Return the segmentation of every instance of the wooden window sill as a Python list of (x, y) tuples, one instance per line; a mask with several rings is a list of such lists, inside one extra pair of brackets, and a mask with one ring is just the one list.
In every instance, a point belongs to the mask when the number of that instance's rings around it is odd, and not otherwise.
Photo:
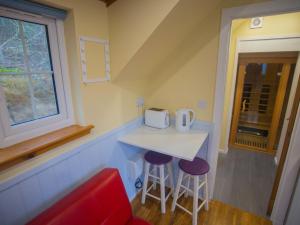
[(92, 125), (85, 126), (75, 125), (69, 126), (46, 134), (8, 147), (0, 149), (0, 171), (36, 156), (48, 151), (56, 147), (60, 146), (90, 133), (91, 129), (95, 127)]

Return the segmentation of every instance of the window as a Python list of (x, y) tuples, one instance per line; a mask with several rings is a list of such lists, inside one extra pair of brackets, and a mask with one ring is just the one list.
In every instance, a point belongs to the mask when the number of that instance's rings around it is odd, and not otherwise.
[(0, 8), (0, 105), (1, 111), (0, 115), (1, 123), (1, 147), (7, 146), (38, 135), (72, 124), (72, 117), (69, 94), (67, 93), (68, 87), (68, 83), (67, 74), (63, 74), (66, 66), (61, 63), (63, 56), (63, 42), (59, 33), (57, 32), (59, 24), (56, 20), (42, 17), (19, 13), (15, 13)]
[(5, 95), (6, 104), (9, 114), (10, 125), (12, 126), (31, 121), (58, 114), (59, 110), (57, 103), (56, 93), (49, 47), (47, 29), (46, 25), (22, 21), (4, 17), (0, 17), (0, 83)]

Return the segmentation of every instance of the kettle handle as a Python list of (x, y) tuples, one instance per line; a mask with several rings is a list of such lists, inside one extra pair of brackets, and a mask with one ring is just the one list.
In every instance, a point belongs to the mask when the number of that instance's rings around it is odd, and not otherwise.
[(195, 119), (195, 111), (191, 109), (188, 111), (192, 112), (193, 115), (191, 120), (190, 125), (192, 125)]

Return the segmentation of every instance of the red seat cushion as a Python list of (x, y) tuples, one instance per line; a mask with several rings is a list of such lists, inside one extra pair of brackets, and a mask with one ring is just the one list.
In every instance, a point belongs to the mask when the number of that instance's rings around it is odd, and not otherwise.
[(35, 218), (27, 224), (34, 225), (64, 225), (68, 224), (77, 225), (119, 225), (132, 224), (136, 225), (141, 224), (148, 224), (139, 219), (133, 219), (131, 208), (125, 189), (117, 169), (104, 169), (89, 180), (77, 188), (72, 192)]
[(129, 225), (151, 225), (151, 224), (139, 218), (133, 217), (135, 218), (131, 218), (133, 219), (128, 223), (126, 224)]

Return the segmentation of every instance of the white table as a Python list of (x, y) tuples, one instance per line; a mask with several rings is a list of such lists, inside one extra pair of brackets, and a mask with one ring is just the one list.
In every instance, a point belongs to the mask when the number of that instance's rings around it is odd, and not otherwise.
[(124, 143), (149, 150), (161, 153), (175, 157), (192, 161), (197, 154), (199, 150), (202, 146), (208, 136), (208, 132), (203, 130), (191, 130), (187, 132), (183, 133), (179, 132), (172, 126), (168, 128), (164, 129), (160, 129), (148, 127), (149, 126), (142, 125), (129, 133), (123, 136), (118, 139), (120, 142)]

